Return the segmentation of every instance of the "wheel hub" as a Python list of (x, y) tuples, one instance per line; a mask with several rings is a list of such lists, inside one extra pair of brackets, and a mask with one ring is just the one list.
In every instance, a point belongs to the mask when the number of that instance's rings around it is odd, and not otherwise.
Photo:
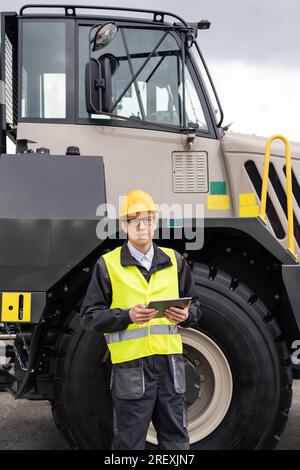
[(186, 388), (185, 396), (186, 404), (188, 408), (196, 401), (201, 393), (201, 386), (200, 375), (201, 375), (195, 362), (196, 361), (192, 362), (185, 354), (184, 358), (185, 364)]

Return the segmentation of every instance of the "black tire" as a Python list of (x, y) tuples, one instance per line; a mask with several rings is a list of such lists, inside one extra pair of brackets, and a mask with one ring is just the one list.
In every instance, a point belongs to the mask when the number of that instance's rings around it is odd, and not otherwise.
[[(212, 277), (207, 266), (195, 262), (193, 270), (195, 280), (198, 285), (203, 314), (198, 324), (194, 324), (193, 328), (202, 332), (211, 338), (223, 352), (230, 366), (233, 380), (233, 395), (227, 414), (219, 426), (210, 435), (190, 447), (196, 449), (269, 449), (275, 446), (286, 424), (292, 396), (292, 372), (288, 352), (277, 323), (260, 299), (244, 285), (223, 272), (218, 272)], [(52, 361), (53, 389), (52, 409), (56, 424), (64, 433), (71, 447), (85, 449), (109, 449), (112, 437), (112, 409), (109, 388), (110, 362), (103, 361), (106, 351), (106, 345), (102, 336), (96, 333), (83, 331), (80, 325), (79, 314), (74, 312), (67, 321), (56, 343), (56, 354)]]
[(51, 402), (52, 412), (56, 426), (62, 431), (71, 449), (110, 449), (113, 431), (112, 422), (112, 403), (109, 390), (110, 370), (111, 366), (104, 337), (96, 332), (88, 332), (83, 330), (80, 324), (80, 317), (78, 312), (72, 312), (66, 322), (56, 342), (55, 353), (50, 368), (50, 372), (52, 379), (52, 398)]
[(202, 305), (203, 315), (197, 328), (215, 341), (225, 355), (230, 366), (233, 378), (233, 393), (231, 403), (225, 418), (215, 431), (193, 447), (199, 449), (271, 449), (276, 445), (282, 432), (285, 428), (292, 399), (292, 370), (289, 354), (278, 325), (271, 314), (261, 300), (250, 290), (236, 279), (221, 271), (211, 274), (207, 266), (195, 263), (193, 271), (194, 279), (199, 288), (199, 293)]

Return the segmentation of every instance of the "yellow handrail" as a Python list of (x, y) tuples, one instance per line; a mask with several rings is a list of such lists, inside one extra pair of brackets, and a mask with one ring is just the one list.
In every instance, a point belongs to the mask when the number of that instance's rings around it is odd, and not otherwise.
[(295, 254), (294, 233), (293, 208), (292, 178), (291, 163), (291, 150), (289, 141), (285, 137), (281, 135), (274, 135), (267, 140), (265, 148), (265, 153), (264, 168), (262, 185), (261, 200), (261, 207), (259, 216), (265, 225), (266, 223), (266, 211), (267, 189), (269, 170), (270, 157), (271, 143), (276, 139), (282, 140), (285, 144), (286, 172), (286, 181), (287, 203), (288, 232), (288, 250), (296, 259), (297, 255)]

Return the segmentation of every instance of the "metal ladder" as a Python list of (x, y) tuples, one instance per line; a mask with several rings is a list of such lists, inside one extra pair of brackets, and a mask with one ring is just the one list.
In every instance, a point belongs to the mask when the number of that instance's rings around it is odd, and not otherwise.
[(271, 148), (271, 144), (274, 140), (278, 139), (284, 142), (285, 146), (286, 172), (286, 184), (287, 206), (288, 232), (288, 246), (287, 251), (297, 260), (298, 256), (295, 252), (294, 230), (293, 209), (292, 175), (291, 166), (291, 150), (289, 141), (282, 135), (277, 134), (272, 136), (267, 140), (265, 148), (265, 154), (263, 175), (261, 197), (261, 204), (259, 217), (266, 226), (266, 212), (267, 190), (269, 171), (270, 156)]

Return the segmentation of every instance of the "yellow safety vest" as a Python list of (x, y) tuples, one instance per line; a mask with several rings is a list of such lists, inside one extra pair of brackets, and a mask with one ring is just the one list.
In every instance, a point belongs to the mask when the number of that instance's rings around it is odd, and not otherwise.
[[(111, 281), (112, 289), (112, 302), (109, 308), (119, 308), (123, 309), (130, 308), (139, 303), (147, 305), (152, 300), (159, 300), (179, 297), (177, 266), (177, 260), (173, 249), (158, 247), (171, 258), (172, 266), (167, 267), (152, 274), (148, 283), (136, 265), (122, 267), (121, 260), (121, 247), (117, 247), (110, 252), (103, 255)], [(104, 334), (111, 354), (112, 363), (119, 363), (156, 354), (173, 354), (182, 353), (182, 341), (177, 324), (165, 318), (153, 319), (148, 322), (141, 324), (130, 323), (126, 329), (116, 332)]]

